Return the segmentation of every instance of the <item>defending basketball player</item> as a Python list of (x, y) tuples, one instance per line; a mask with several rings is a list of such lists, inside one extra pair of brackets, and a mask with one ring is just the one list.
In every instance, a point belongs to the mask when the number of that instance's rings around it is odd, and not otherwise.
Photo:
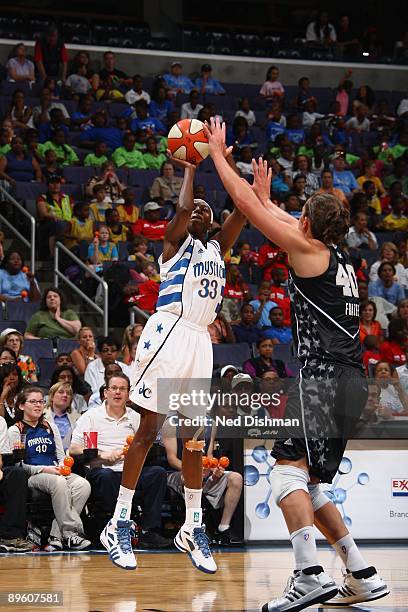
[[(161, 405), (158, 380), (171, 379), (172, 392), (184, 392), (193, 378), (211, 380), (213, 359), (211, 343), (207, 328), (220, 308), (225, 284), (225, 266), (223, 258), (237, 239), (246, 221), (241, 212), (235, 209), (218, 232), (210, 241), (207, 236), (213, 220), (212, 209), (204, 200), (193, 200), (193, 183), (196, 167), (186, 162), (177, 161), (185, 168), (184, 179), (175, 216), (167, 227), (160, 263), (161, 284), (157, 304), (157, 312), (150, 317), (139, 340), (131, 383), (132, 387), (131, 399), (140, 409), (141, 423), (125, 458), (122, 481), (114, 515), (101, 534), (101, 542), (107, 549), (113, 563), (125, 569), (136, 569), (136, 561), (131, 545), (131, 532), (133, 524), (130, 517), (133, 494), (147, 454), (168, 413), (169, 405)], [(183, 441), (182, 470), (185, 489), (186, 519), (175, 539), (175, 544), (179, 550), (188, 553), (194, 566), (203, 572), (214, 573), (217, 569), (202, 522), (201, 496), (202, 492), (202, 451), (205, 441), (197, 439), (196, 429), (180, 431)], [(178, 411), (185, 417), (197, 416), (192, 406)]]
[[(237, 177), (230, 169), (225, 159), (225, 126), (212, 120), (206, 129), (211, 155), (224, 186), (241, 212), (271, 240), (288, 253), (290, 265), (289, 286), (292, 305), (293, 333), (302, 365), (298, 382), (290, 395), (285, 416), (300, 418), (303, 430), (301, 435), (277, 439), (271, 454), (277, 459), (270, 478), (273, 498), (284, 514), (295, 556), (295, 569), (282, 596), (265, 604), (262, 612), (298, 611), (314, 604), (324, 602), (339, 606), (378, 599), (390, 593), (387, 586), (377, 573), (363, 558), (335, 506), (319, 488), (319, 482), (331, 482), (341, 461), (347, 441), (366, 401), (366, 383), (361, 363), (361, 350), (359, 341), (358, 292), (354, 271), (346, 253), (338, 247), (348, 231), (349, 213), (333, 195), (314, 194), (306, 203), (300, 219), (296, 220), (270, 201), (271, 172), (264, 161), (253, 162), (254, 182), (252, 186)], [(342, 559), (347, 571), (340, 589), (318, 563), (313, 524), (320, 530)]]

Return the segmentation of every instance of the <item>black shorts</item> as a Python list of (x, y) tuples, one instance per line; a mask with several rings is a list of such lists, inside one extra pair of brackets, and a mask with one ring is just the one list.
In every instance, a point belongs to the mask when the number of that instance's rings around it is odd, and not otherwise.
[(290, 437), (286, 434), (277, 438), (271, 453), (276, 459), (297, 460), (305, 456), (309, 459), (310, 474), (319, 478), (321, 482), (331, 483), (337, 471), (348, 440), (354, 433), (367, 399), (367, 380), (363, 370), (315, 360), (302, 367), (297, 382), (289, 391), (285, 418), (299, 419), (301, 433)]

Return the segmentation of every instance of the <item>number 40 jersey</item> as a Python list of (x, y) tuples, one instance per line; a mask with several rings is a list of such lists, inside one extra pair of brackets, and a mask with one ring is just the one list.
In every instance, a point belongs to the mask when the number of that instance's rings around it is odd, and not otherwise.
[(159, 259), (161, 282), (158, 299), (156, 307), (157, 311), (166, 311), (182, 317), (182, 319), (201, 327), (206, 327), (212, 323), (220, 309), (225, 285), (225, 265), (221, 255), (219, 243), (215, 240), (209, 240), (205, 246), (200, 240), (193, 238), (189, 235), (181, 246), (176, 255), (163, 264), (161, 255)]
[(328, 269), (320, 276), (309, 278), (303, 278), (296, 275), (291, 268), (289, 275), (289, 287), (292, 311), (292, 329), (297, 347), (298, 358), (304, 364), (314, 360), (361, 368), (361, 347), (359, 339), (359, 296), (357, 282), (353, 267), (347, 254), (337, 247), (330, 246), (330, 257)]

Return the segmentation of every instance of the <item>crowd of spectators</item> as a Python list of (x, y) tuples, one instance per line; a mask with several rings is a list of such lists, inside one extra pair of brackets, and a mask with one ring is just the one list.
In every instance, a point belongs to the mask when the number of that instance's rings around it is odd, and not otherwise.
[[(363, 83), (354, 94), (351, 70), (344, 75), (332, 97), (329, 111), (322, 108), (307, 76), (301, 79), (295, 97), (288, 96), (284, 76), (272, 65), (256, 95), (235, 100), (235, 109), (226, 108), (228, 85), (222, 86), (206, 63), (195, 82), (183, 73), (182, 64), (173, 61), (168, 72), (155, 78), (148, 92), (140, 75), (127, 76), (117, 65), (114, 52), (105, 52), (103, 69), (94, 72), (88, 52), (78, 52), (72, 62), (54, 27), (36, 45), (34, 63), (26, 57), (25, 45), (19, 44), (7, 65), (8, 80), (15, 88), (3, 114), (0, 132), (0, 186), (18, 198), (20, 184), (41, 185), (36, 201), (41, 260), (52, 258), (59, 239), (84, 262), (86, 269), (104, 277), (109, 287), (109, 326), (123, 328), (129, 320), (129, 306), (140, 308), (135, 324), (126, 328), (121, 344), (115, 337), (97, 337), (56, 286), (43, 290), (15, 247), (0, 255), (0, 301), (9, 311), (10, 326), (1, 332), (0, 373), (0, 452), (4, 461), (0, 491), (6, 510), (0, 525), (0, 550), (27, 551), (25, 502), (32, 489), (50, 495), (55, 518), (47, 546), (51, 550), (88, 548), (89, 544), (80, 515), (90, 496), (101, 497), (107, 514), (112, 510), (122, 470), (126, 437), (138, 430), (139, 414), (127, 405), (116, 410), (109, 392), (127, 393), (127, 380), (121, 376), (129, 373), (146, 316), (154, 312), (160, 283), (158, 260), (167, 224), (175, 212), (182, 183), (176, 164), (167, 155), (166, 133), (180, 117), (204, 119), (219, 115), (227, 120), (227, 138), (241, 174), (251, 182), (251, 160), (261, 154), (273, 171), (271, 197), (277, 205), (299, 219), (305, 199), (317, 191), (334, 194), (349, 209), (353, 223), (342, 247), (350, 253), (358, 281), (361, 309), (360, 339), (364, 349), (364, 365), (374, 381), (363, 420), (371, 424), (408, 415), (408, 301), (407, 250), (408, 142), (407, 99), (402, 98), (395, 109)], [(217, 357), (217, 345), (228, 345), (222, 361), (215, 358), (215, 374), (231, 389), (279, 390), (283, 380), (292, 378), (299, 368), (292, 344), (287, 255), (249, 226), (228, 256), (223, 307), (209, 330)], [(149, 465), (140, 483), (144, 502), (139, 540), (148, 547), (170, 544), (160, 532), (161, 507), (169, 487), (179, 493), (180, 476), (168, 476), (181, 468), (174, 443), (162, 445), (165, 462)], [(194, 188), (194, 197), (207, 199), (215, 210), (214, 231), (229, 215), (233, 206), (206, 160)], [(209, 502), (215, 510), (223, 508), (222, 525), (229, 524), (241, 494), (242, 478), (238, 472), (218, 472), (204, 476), (222, 484)], [(87, 463), (84, 473), (64, 477), (58, 471), (66, 452), (82, 455), (85, 434), (97, 430), (99, 457)], [(49, 339), (58, 347), (60, 341), (78, 341), (69, 352), (59, 351), (53, 373), (47, 378), (33, 355), (36, 341)], [(66, 276), (99, 304), (101, 299), (94, 277), (69, 261), (63, 263)], [(14, 328), (10, 312), (18, 305), (34, 308), (23, 329)], [(18, 445), (24, 435), (26, 454), (20, 467), (8, 465), (6, 459)], [(327, 40), (334, 32), (323, 22), (309, 30)], [(36, 87), (40, 98), (33, 105), (21, 84)], [(275, 417), (284, 414), (284, 393), (279, 405), (266, 410)], [(208, 448), (213, 452), (215, 436), (208, 436)], [(71, 189), (73, 183), (81, 185), (79, 194)], [(233, 537), (228, 530), (225, 541), (231, 543)]]

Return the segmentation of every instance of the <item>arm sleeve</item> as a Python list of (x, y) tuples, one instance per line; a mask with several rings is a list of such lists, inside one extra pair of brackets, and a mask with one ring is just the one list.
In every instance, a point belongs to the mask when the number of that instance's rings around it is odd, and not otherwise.
[(80, 320), (76, 312), (70, 309), (68, 309), (62, 313), (64, 319), (68, 320), (69, 321), (75, 321)]
[(50, 422), (50, 424), (54, 437), (56, 448), (56, 455), (58, 463), (58, 464), (62, 464), (65, 456), (61, 436), (57, 427), (54, 423)]
[(40, 313), (35, 313), (31, 318), (28, 323), (26, 330), (26, 332), (28, 332), (34, 335), (38, 335), (39, 327), (38, 314)]
[(11, 448), (7, 429), (7, 424), (4, 418), (0, 416), (0, 455), (4, 454), (8, 454), (11, 452)]

